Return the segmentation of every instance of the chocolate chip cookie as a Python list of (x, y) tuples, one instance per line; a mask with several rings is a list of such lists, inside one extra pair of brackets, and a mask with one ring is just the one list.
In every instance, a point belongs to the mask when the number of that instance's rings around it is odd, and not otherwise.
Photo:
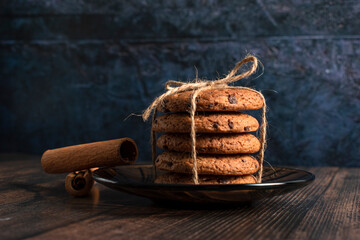
[[(248, 133), (238, 134), (196, 134), (196, 150), (198, 153), (217, 154), (227, 154), (250, 153), (254, 153), (260, 151), (260, 143), (258, 139), (253, 135)], [(157, 146), (162, 149), (173, 151), (182, 152), (191, 152), (192, 140), (191, 142), (190, 134), (184, 134), (168, 133), (160, 136), (157, 140)]]
[[(195, 117), (195, 128), (197, 133), (235, 133), (252, 132), (257, 130), (259, 126), (258, 121), (253, 117), (247, 114), (238, 112), (224, 112), (220, 113), (218, 112), (216, 113), (198, 113)], [(191, 119), (188, 113), (174, 113), (160, 116), (155, 119), (153, 123), (153, 130), (157, 132), (178, 133), (189, 133), (191, 128)]]
[[(206, 154), (200, 155), (200, 153), (197, 157), (197, 170), (199, 175), (232, 175), (236, 176), (247, 175), (253, 174), (257, 172), (259, 168), (259, 164), (257, 160), (253, 157), (249, 155), (210, 155)], [(158, 169), (172, 172), (190, 174), (192, 173), (192, 159), (190, 153), (164, 152), (157, 157), (155, 164)]]
[[(263, 100), (259, 93), (258, 93), (245, 89), (227, 88), (225, 89), (211, 89), (205, 90), (199, 93), (196, 99), (196, 111), (231, 111), (252, 110), (256, 110), (262, 108), (263, 104)], [(190, 106), (191, 96), (194, 91), (185, 91), (168, 96), (164, 99), (163, 103), (158, 105), (157, 110), (161, 112), (185, 112), (190, 110)]]
[[(225, 176), (203, 175), (199, 175), (199, 184), (247, 184), (256, 183), (256, 179), (255, 177), (251, 175), (237, 176)], [(176, 173), (167, 173), (157, 177), (155, 180), (155, 183), (162, 184), (194, 184), (191, 175), (180, 174)]]

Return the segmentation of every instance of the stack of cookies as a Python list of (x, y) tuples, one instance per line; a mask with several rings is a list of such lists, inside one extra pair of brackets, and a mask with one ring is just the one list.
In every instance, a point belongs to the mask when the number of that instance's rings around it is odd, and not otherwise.
[[(252, 175), (259, 170), (259, 164), (256, 158), (250, 155), (260, 150), (260, 141), (251, 133), (259, 129), (259, 123), (255, 118), (239, 111), (261, 109), (264, 102), (258, 93), (245, 89), (227, 88), (229, 89), (211, 89), (200, 92), (196, 99), (195, 129), (196, 133), (197, 167), (200, 184), (233, 184), (256, 183), (256, 178)], [(181, 184), (192, 184), (192, 162), (191, 153), (192, 143), (190, 135), (191, 127), (191, 121), (189, 113), (192, 91), (186, 91), (166, 97), (162, 104), (158, 106), (157, 110), (166, 114), (157, 117), (153, 123), (153, 131), (164, 133), (157, 140), (157, 146), (165, 151), (156, 158), (155, 164), (157, 168), (169, 172), (156, 178), (156, 183)]]

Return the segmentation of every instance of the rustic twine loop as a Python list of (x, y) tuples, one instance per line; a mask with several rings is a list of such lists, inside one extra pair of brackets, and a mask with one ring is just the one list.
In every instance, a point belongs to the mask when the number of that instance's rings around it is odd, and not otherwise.
[[(199, 184), (198, 178), (197, 165), (196, 141), (195, 122), (194, 118), (196, 110), (196, 98), (200, 92), (209, 89), (218, 89), (229, 88), (246, 89), (257, 93), (263, 99), (262, 116), (262, 123), (260, 129), (260, 138), (261, 148), (258, 157), (260, 165), (256, 182), (261, 183), (263, 168), (264, 154), (266, 146), (266, 131), (267, 127), (266, 114), (266, 104), (265, 99), (261, 92), (259, 92), (251, 88), (245, 87), (239, 87), (229, 86), (228, 84), (245, 78), (253, 74), (257, 69), (259, 64), (261, 64), (255, 56), (249, 55), (239, 62), (238, 62), (226, 77), (216, 80), (203, 80), (195, 78), (194, 82), (182, 82), (171, 80), (165, 83), (165, 87), (167, 92), (156, 98), (153, 102), (144, 112), (142, 117), (145, 122), (153, 112), (153, 121), (155, 120), (157, 113), (156, 107), (160, 104), (162, 104), (164, 99), (168, 96), (177, 93), (192, 90), (193, 92), (191, 96), (191, 107), (189, 112), (191, 119), (191, 131), (190, 135), (192, 140), (192, 149), (191, 154), (193, 162), (192, 172), (193, 174), (193, 180), (195, 184)], [(152, 137), (152, 150), (153, 164), (155, 169), (156, 149), (156, 132), (152, 129), (151, 139)], [(240, 74), (237, 74), (241, 67), (248, 62), (252, 62), (253, 64), (249, 70)]]

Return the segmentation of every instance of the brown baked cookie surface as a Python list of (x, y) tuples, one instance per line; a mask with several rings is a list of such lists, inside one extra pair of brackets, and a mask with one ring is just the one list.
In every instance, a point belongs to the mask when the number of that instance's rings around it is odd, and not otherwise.
[[(216, 113), (200, 113), (195, 116), (195, 129), (197, 133), (233, 133), (252, 132), (257, 130), (259, 126), (258, 121), (253, 117), (247, 114), (238, 112), (218, 112)], [(160, 116), (155, 119), (153, 123), (153, 130), (157, 132), (178, 133), (189, 133), (191, 128), (191, 119), (189, 114), (185, 113), (174, 113)]]
[[(227, 154), (250, 153), (254, 153), (260, 151), (260, 142), (254, 135), (247, 133), (240, 134), (234, 133), (229, 134), (197, 134), (196, 139), (196, 150), (198, 153), (217, 154)], [(157, 146), (162, 149), (173, 151), (182, 152), (191, 152), (192, 140), (191, 142), (190, 134), (182, 134), (168, 133), (160, 136), (157, 140)]]
[[(199, 175), (232, 175), (236, 176), (247, 175), (253, 174), (257, 172), (259, 168), (259, 164), (257, 160), (253, 157), (249, 155), (207, 155), (197, 155), (197, 170)], [(156, 167), (162, 170), (179, 173), (192, 174), (192, 159), (190, 153), (164, 152), (158, 156), (155, 162)]]
[[(245, 89), (227, 88), (225, 89), (211, 89), (205, 90), (199, 93), (196, 99), (197, 106), (196, 111), (229, 111), (252, 110), (260, 109), (263, 105), (263, 101), (259, 93), (258, 93)], [(157, 110), (161, 112), (185, 112), (190, 110), (190, 102), (193, 91), (187, 91), (183, 92), (168, 96), (164, 99), (163, 103), (158, 105)]]
[[(225, 176), (203, 175), (199, 175), (199, 184), (249, 184), (256, 183), (256, 179), (255, 177), (251, 175), (237, 176)], [(194, 184), (191, 175), (187, 175), (175, 173), (167, 173), (157, 177), (155, 180), (155, 183), (160, 184)]]

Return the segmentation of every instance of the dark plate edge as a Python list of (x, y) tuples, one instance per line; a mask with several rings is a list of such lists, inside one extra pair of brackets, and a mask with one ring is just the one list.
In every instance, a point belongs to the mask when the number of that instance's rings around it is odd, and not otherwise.
[[(307, 185), (315, 180), (315, 175), (308, 171), (296, 168), (280, 167), (276, 168), (280, 168), (292, 170), (299, 171), (306, 173), (309, 177), (307, 179), (299, 180), (293, 180), (285, 182), (273, 183), (266, 183), (244, 184), (215, 185), (211, 184), (194, 185), (180, 184), (158, 184), (154, 183), (144, 184), (121, 184), (117, 182), (107, 179), (101, 177), (97, 175), (97, 172), (107, 168), (101, 168), (93, 172), (93, 178), (98, 182), (107, 186), (112, 185), (116, 185), (117, 187), (134, 188), (141, 189), (146, 188), (146, 190), (159, 189), (169, 190), (170, 189), (175, 191), (182, 190), (188, 191), (191, 190), (214, 190), (218, 191), (239, 190), (271, 189), (278, 188), (289, 187), (295, 185)], [(134, 166), (141, 167), (153, 167), (149, 164), (138, 164)]]

